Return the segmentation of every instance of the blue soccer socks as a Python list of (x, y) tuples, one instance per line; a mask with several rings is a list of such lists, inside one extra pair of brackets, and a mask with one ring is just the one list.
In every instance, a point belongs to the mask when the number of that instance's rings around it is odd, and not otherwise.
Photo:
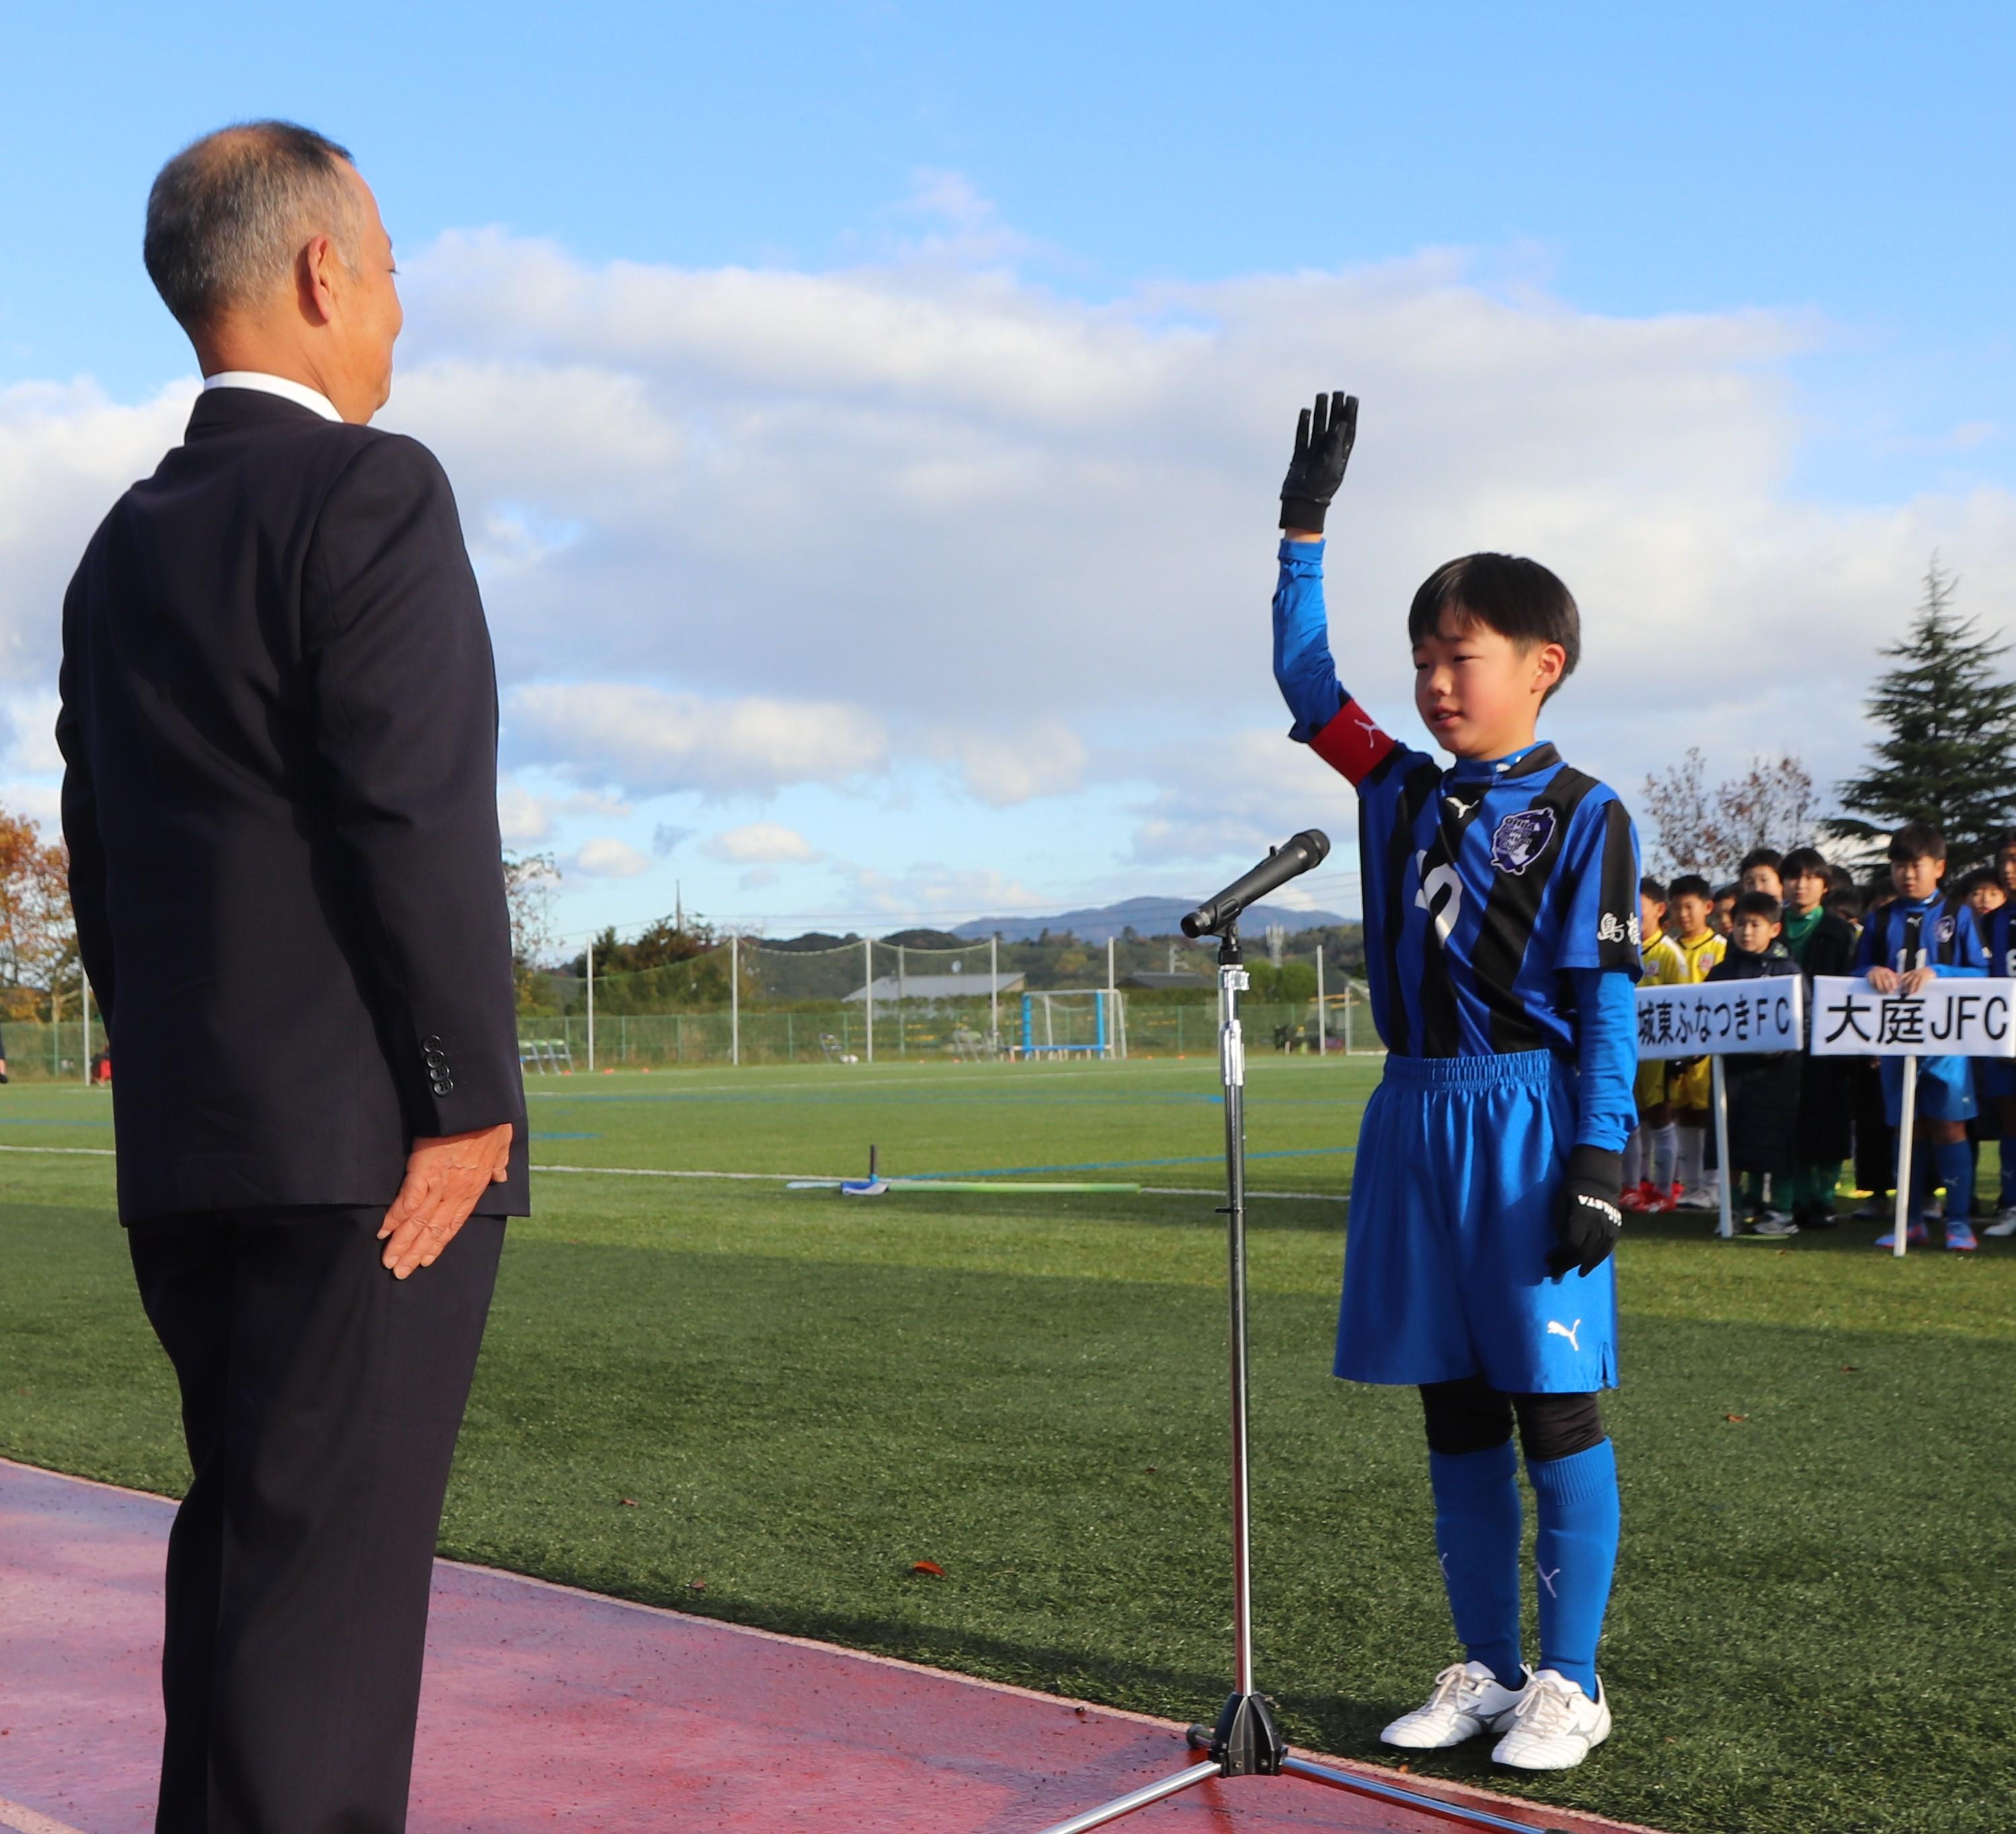
[(1933, 1155), (1939, 1180), (1946, 1188), (1945, 1214), (1947, 1220), (1966, 1223), (1971, 1216), (1973, 1194), (1974, 1167), (1968, 1141), (1964, 1139), (1953, 1142), (1939, 1142), (1935, 1146)]
[[(1429, 1453), (1437, 1549), (1457, 1634), (1471, 1660), (1486, 1664), (1505, 1687), (1517, 1688), (1523, 1684), (1519, 1559), (1522, 1515), (1515, 1449), (1510, 1439), (1496, 1448), (1464, 1454)], [(1614, 1504), (1611, 1546), (1614, 1557), (1615, 1539)]]
[[(1620, 1509), (1614, 1448), (1607, 1439), (1584, 1451), (1557, 1460), (1528, 1462), (1528, 1476), (1536, 1497), (1538, 1525), (1535, 1551), (1543, 1666), (1577, 1682), (1592, 1699), (1597, 1692), (1596, 1653), (1611, 1587), (1619, 1540)], [(1439, 1537), (1441, 1516), (1438, 1489), (1438, 1527)]]

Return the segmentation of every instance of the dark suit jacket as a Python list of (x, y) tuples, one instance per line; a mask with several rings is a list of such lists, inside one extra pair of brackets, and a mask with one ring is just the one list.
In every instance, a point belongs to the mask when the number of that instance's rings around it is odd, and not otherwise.
[(409, 438), (325, 420), (305, 407), (252, 390), (218, 389), (199, 398), (182, 445), (121, 498), (93, 536), (65, 599), (59, 740), (67, 764), (62, 806), (81, 949), (111, 1037), (121, 1220), (266, 1206), (390, 1202), (412, 1140), (513, 1122), (511, 1176), (477, 1206), (493, 1215), (527, 1212), (525, 1115), (495, 796), (497, 700), (490, 640), (448, 480), (430, 452)]

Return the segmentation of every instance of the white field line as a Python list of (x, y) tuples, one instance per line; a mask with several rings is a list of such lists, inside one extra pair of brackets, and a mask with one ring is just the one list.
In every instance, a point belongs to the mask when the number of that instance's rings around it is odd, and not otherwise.
[(13, 1831), (13, 1834), (82, 1834), (82, 1831), (0, 1797), (0, 1829)]
[[(795, 1181), (839, 1183), (840, 1180), (830, 1174), (760, 1173), (695, 1169), (535, 1164), (530, 1168), (534, 1173), (612, 1176), (783, 1183)], [(0, 1145), (0, 1153), (37, 1155), (115, 1157), (114, 1149)], [(1249, 1191), (1247, 1198), (1290, 1201), (1341, 1202), (1342, 1198), (1329, 1193)], [(1222, 1191), (1208, 1187), (1165, 1187), (1141, 1186), (1142, 1194), (1207, 1197), (1223, 1195)], [(1003, 1189), (1012, 1189), (1012, 1183), (1004, 1177)]]

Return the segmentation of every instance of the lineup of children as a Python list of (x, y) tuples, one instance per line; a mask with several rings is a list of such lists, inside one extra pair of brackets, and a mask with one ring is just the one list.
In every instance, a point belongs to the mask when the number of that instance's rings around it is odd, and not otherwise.
[[(1863, 894), (1815, 848), (1754, 851), (1742, 859), (1735, 882), (1718, 888), (1694, 873), (1640, 884), (1643, 985), (1666, 985), (1794, 975), (1816, 977), (1867, 975), (1879, 989), (1914, 991), (1935, 975), (2016, 975), (2011, 924), (2016, 910), (2016, 830), (1999, 838), (1993, 867), (1975, 869), (1944, 890), (1946, 845), (1936, 827), (1913, 821), (1891, 837), (1888, 881)], [(1724, 1058), (1730, 1166), (1715, 1166), (1708, 1060), (1647, 1061), (1635, 1083), (1640, 1122), (1626, 1148), (1621, 1207), (1631, 1211), (1719, 1210), (1721, 1176), (1737, 1180), (1732, 1205), (1744, 1232), (1772, 1237), (1837, 1227), (1836, 1193), (1850, 1161), (1865, 1201), (1856, 1219), (1889, 1218), (1902, 1097), (1899, 1060), (1814, 1058), (1787, 1051)], [(1920, 1061), (1908, 1243), (1929, 1244), (1932, 1189), (1943, 1187), (1943, 1245), (1964, 1253), (1978, 1247), (1974, 1189), (1982, 1140), (2001, 1144), (2000, 1184), (1982, 1234), (2016, 1236), (2016, 1066), (1995, 1060), (1927, 1057)]]

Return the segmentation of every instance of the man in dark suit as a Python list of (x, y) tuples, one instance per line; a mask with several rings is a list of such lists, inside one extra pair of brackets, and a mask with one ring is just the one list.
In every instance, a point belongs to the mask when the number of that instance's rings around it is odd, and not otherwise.
[(79, 942), (113, 1043), (119, 1202), (145, 1309), (177, 1372), (193, 1478), (169, 1543), (160, 1834), (385, 1834), (404, 1827), (434, 1544), (508, 1216), (528, 1211), (524, 1102), (495, 798), (496, 697), (491, 647), (447, 478), (424, 447), (366, 425), (387, 397), (400, 313), (388, 236), (347, 153), (304, 128), (268, 121), (225, 129), (171, 160), (149, 195), (145, 258), (207, 377), (182, 445), (119, 500), (92, 538), (65, 600), (59, 740), (67, 763), (63, 804)]

